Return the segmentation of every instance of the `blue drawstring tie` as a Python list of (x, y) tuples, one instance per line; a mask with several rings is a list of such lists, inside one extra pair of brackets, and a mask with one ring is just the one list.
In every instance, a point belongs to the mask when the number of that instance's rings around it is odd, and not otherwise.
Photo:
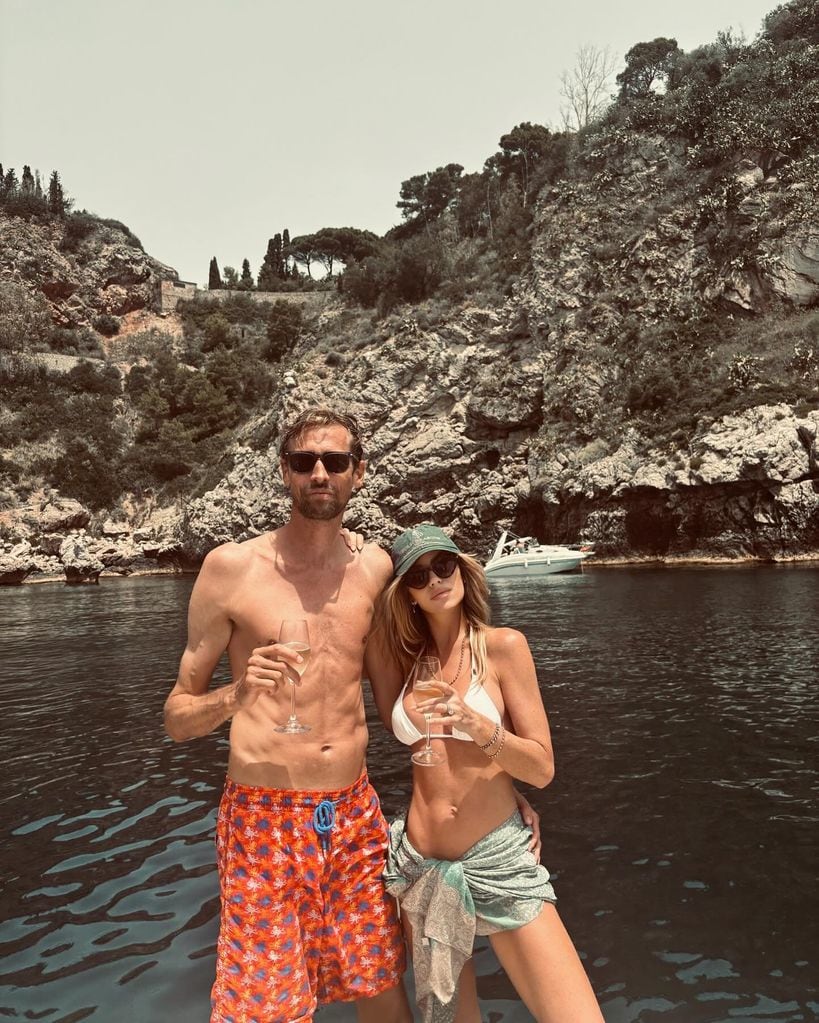
[(322, 847), (326, 854), (329, 849), (330, 835), (335, 823), (335, 804), (329, 800), (322, 800), (317, 806), (313, 815), (313, 826), (320, 839)]

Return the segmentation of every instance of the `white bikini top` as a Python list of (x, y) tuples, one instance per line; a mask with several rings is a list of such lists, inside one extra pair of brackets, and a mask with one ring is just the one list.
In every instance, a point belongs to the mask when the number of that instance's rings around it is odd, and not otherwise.
[[(404, 697), (414, 673), (414, 668), (405, 682), (400, 694), (393, 707), (391, 719), (393, 732), (396, 738), (405, 745), (412, 745), (425, 737), (412, 722), (404, 706)], [(474, 658), (472, 656), (470, 683), (463, 700), (466, 705), (497, 724), (501, 724), (501, 714), (482, 684), (478, 681)], [(451, 734), (431, 733), (432, 738), (458, 739), (464, 741), (474, 741), (469, 734), (459, 731), (453, 725)]]

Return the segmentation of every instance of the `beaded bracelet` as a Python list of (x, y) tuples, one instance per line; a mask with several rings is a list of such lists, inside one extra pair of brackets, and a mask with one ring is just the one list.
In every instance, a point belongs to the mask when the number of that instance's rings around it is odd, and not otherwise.
[(502, 732), (499, 744), (496, 750), (495, 749), (492, 753), (488, 753), (489, 758), (492, 759), (496, 758), (502, 750), (504, 745), (506, 736), (506, 732), (505, 728), (502, 728)]
[(501, 724), (497, 722), (493, 735), (487, 743), (480, 745), (480, 749), (485, 751), (494, 744), (497, 740), (501, 730)]

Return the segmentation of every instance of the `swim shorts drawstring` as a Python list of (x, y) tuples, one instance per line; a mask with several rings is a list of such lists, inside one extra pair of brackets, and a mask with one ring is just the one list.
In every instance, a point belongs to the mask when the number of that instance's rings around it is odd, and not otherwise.
[(319, 836), (325, 854), (329, 851), (330, 839), (330, 835), (335, 823), (335, 805), (332, 801), (324, 799), (317, 805), (313, 815), (313, 825), (314, 829)]

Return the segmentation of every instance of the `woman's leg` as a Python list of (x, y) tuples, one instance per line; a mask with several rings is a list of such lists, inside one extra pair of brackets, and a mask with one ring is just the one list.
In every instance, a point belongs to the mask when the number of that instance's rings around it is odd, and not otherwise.
[[(464, 965), (458, 981), (458, 1002), (454, 1023), (481, 1023), (481, 1017), (477, 994), (476, 978), (471, 957)], [(412, 928), (406, 915), (402, 912), (401, 917), (407, 944), (408, 955), (411, 957), (413, 945), (412, 938)]]
[(602, 1023), (603, 1018), (590, 984), (576, 951), (554, 906), (547, 902), (536, 919), (517, 929), (491, 934), (489, 939), (497, 957), (521, 998), (538, 1023)]
[(473, 960), (469, 959), (465, 964), (460, 975), (458, 986), (458, 1003), (454, 1023), (481, 1023), (481, 1015), (477, 995), (476, 977), (474, 970)]

